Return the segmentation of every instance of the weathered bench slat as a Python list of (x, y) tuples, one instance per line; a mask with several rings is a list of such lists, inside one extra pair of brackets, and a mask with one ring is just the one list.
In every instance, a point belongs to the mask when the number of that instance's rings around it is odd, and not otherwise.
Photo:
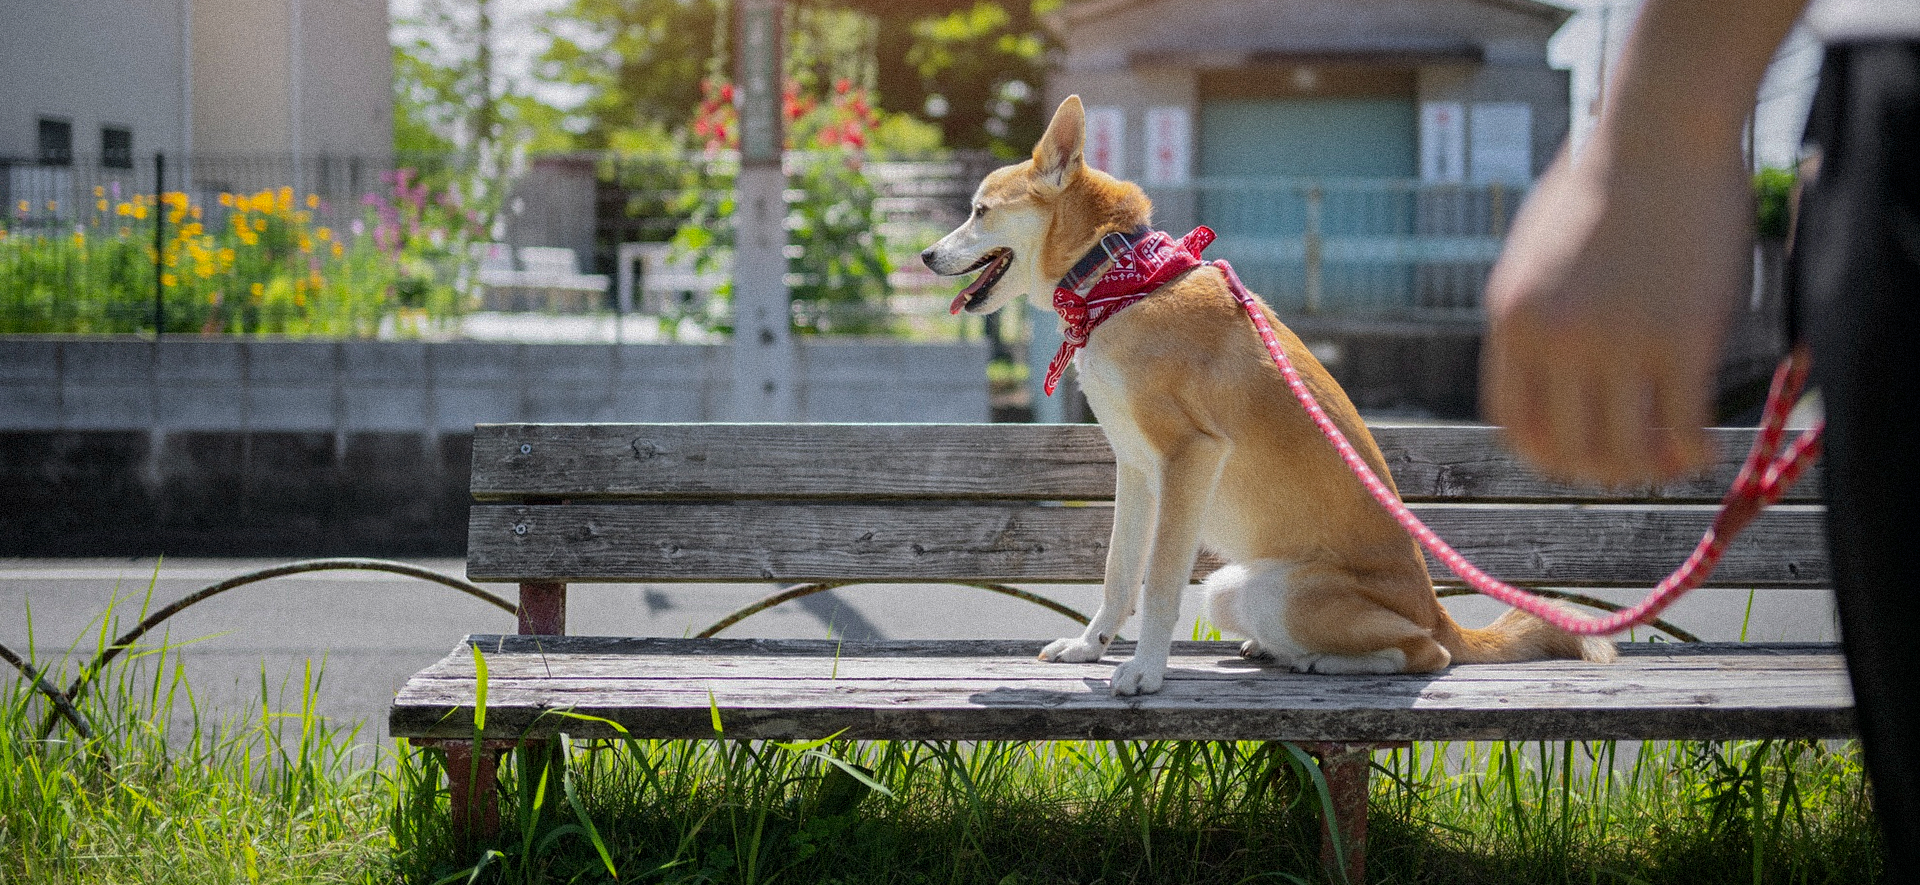
[(550, 714), (555, 705), (618, 723), (633, 737), (710, 738), (712, 709), (717, 705), (728, 738), (803, 739), (835, 734), (864, 739), (1036, 739), (1549, 740), (1844, 736), (1852, 734), (1850, 697), (1838, 648), (1830, 645), (1630, 645), (1613, 665), (1570, 662), (1459, 666), (1438, 675), (1339, 677), (1296, 674), (1238, 659), (1230, 643), (1177, 643), (1166, 687), (1156, 695), (1116, 700), (1106, 689), (1113, 662), (1132, 654), (1123, 646), (1101, 664), (1065, 665), (1034, 661), (1031, 642), (858, 643), (474, 636), (402, 689), (389, 718), (396, 737), (455, 738), (472, 736), (473, 671), (469, 643), (481, 647), (489, 662), (487, 738), (618, 735), (609, 725)]
[[(1092, 425), (519, 424), (478, 426), (474, 442), (472, 493), (479, 500), (634, 498), (929, 498), (1019, 500), (1111, 500), (1114, 481), (1112, 455), (1099, 427)], [(1750, 428), (1713, 429), (1719, 461), (1699, 478), (1658, 489), (1606, 491), (1554, 483), (1528, 471), (1500, 442), (1496, 427), (1374, 426), (1401, 493), (1410, 501), (1451, 499), (1712, 502), (1723, 496), (1754, 436)], [(1811, 474), (1794, 489), (1789, 500), (1814, 501), (1820, 480)]]
[[(818, 505), (745, 503), (565, 506), (477, 505), (471, 509), (468, 576), (477, 581), (764, 581), (862, 580), (907, 582), (978, 581), (1097, 583), (1103, 572), (1112, 508), (1017, 505)], [(1667, 574), (1689, 554), (1713, 516), (1711, 506), (1535, 506), (1427, 504), (1414, 508), (1431, 526), (1477, 565), (1506, 581), (1573, 587), (1649, 586)], [(1715, 585), (1745, 587), (1825, 586), (1829, 581), (1818, 507), (1795, 505), (1774, 508), (1758, 519), (1732, 544), (1712, 579)], [(1451, 577), (1443, 567), (1430, 563), (1435, 578)], [(1218, 562), (1202, 562), (1197, 575), (1211, 571)]]

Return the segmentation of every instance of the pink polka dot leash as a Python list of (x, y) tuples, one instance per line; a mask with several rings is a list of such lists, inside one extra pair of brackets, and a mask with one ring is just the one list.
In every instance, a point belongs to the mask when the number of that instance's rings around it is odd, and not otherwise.
[(1804, 347), (1797, 347), (1783, 360), (1775, 373), (1759, 431), (1746, 461), (1722, 502), (1720, 511), (1688, 559), (1637, 604), (1601, 617), (1589, 617), (1562, 609), (1554, 603), (1485, 574), (1426, 526), (1377, 476), (1316, 401), (1284, 351), (1262, 308), (1225, 260), (1206, 262), (1222, 272), (1231, 291), (1246, 311), (1288, 385), (1316, 425), (1367, 490), (1407, 531), (1475, 591), (1530, 613), (1571, 634), (1609, 635), (1649, 621), (1707, 578), (1736, 534), (1767, 506), (1777, 501), (1819, 454), (1823, 421), (1803, 432), (1781, 453), (1787, 417), (1805, 382), (1811, 361)]

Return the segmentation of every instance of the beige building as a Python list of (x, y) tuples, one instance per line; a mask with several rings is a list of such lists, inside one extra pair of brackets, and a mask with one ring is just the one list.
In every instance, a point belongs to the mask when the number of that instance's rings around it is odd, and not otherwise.
[(380, 163), (392, 152), (392, 71), (385, 0), (0, 0), (0, 159), (17, 179), (22, 167), (103, 166), (107, 168), (150, 168), (155, 151), (173, 156), (272, 158), (301, 168), (330, 157)]

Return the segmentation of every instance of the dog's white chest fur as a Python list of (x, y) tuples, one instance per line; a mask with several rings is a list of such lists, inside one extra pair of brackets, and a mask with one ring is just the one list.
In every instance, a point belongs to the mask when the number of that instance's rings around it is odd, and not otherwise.
[(1105, 358), (1097, 337), (1075, 354), (1074, 362), (1079, 384), (1115, 453), (1116, 461), (1157, 475), (1161, 456), (1142, 432), (1131, 410), (1125, 387), (1125, 375), (1113, 361)]

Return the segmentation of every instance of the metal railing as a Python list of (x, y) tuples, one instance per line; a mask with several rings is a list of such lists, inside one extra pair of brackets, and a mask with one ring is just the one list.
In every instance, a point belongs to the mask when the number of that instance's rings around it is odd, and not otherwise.
[[(131, 167), (77, 154), (67, 166), (0, 157), (0, 328), (11, 331), (146, 332), (159, 320), (168, 331), (214, 331), (234, 327), (230, 317), (216, 321), (202, 305), (221, 298), (230, 313), (248, 297), (272, 307), (275, 286), (303, 285), (299, 272), (289, 277), (284, 257), (306, 251), (310, 285), (379, 285), (389, 290), (342, 308), (347, 312), (393, 310), (405, 278), (423, 273), (419, 256), (384, 247), (335, 266), (339, 246), (372, 236), (381, 221), (380, 203), (395, 201), (394, 169), (412, 169), (412, 179), (453, 180), (463, 161), (448, 157), (390, 158), (207, 155), (184, 158), (136, 158)], [(1485, 279), (1526, 189), (1518, 186), (1438, 184), (1392, 179), (1201, 178), (1184, 187), (1150, 187), (1158, 223), (1168, 230), (1205, 222), (1221, 235), (1208, 255), (1230, 259), (1246, 282), (1284, 313), (1419, 319), (1476, 317)], [(683, 192), (711, 178), (712, 157), (635, 159), (587, 154), (535, 159), (500, 187), (505, 238), (511, 246), (575, 246), (581, 271), (614, 276), (621, 243), (664, 240), (686, 221)], [(863, 168), (875, 191), (876, 230), (895, 249), (896, 283), (924, 283), (911, 253), (964, 219), (973, 187), (995, 163), (985, 156), (961, 154), (935, 161), (874, 161)], [(231, 257), (216, 236), (196, 244), (179, 235), (187, 224), (214, 235), (230, 229), (237, 199), (265, 194), (293, 207), (257, 232), (257, 272), (242, 270), (218, 287), (189, 277)], [(441, 284), (472, 285), (471, 268), (437, 267)], [(185, 212), (160, 211), (158, 188), (184, 196)], [(409, 266), (378, 269), (378, 250)], [(368, 318), (356, 315), (340, 321), (364, 329)], [(604, 308), (619, 303), (609, 291)]]
[(1496, 257), (1526, 189), (1511, 185), (1436, 184), (1404, 179), (1201, 178), (1186, 188), (1155, 188), (1156, 216), (1167, 227), (1206, 223), (1221, 236), (1208, 255), (1230, 260), (1245, 282), (1282, 312), (1413, 318), (1469, 318), (1477, 315), (1487, 273)]

